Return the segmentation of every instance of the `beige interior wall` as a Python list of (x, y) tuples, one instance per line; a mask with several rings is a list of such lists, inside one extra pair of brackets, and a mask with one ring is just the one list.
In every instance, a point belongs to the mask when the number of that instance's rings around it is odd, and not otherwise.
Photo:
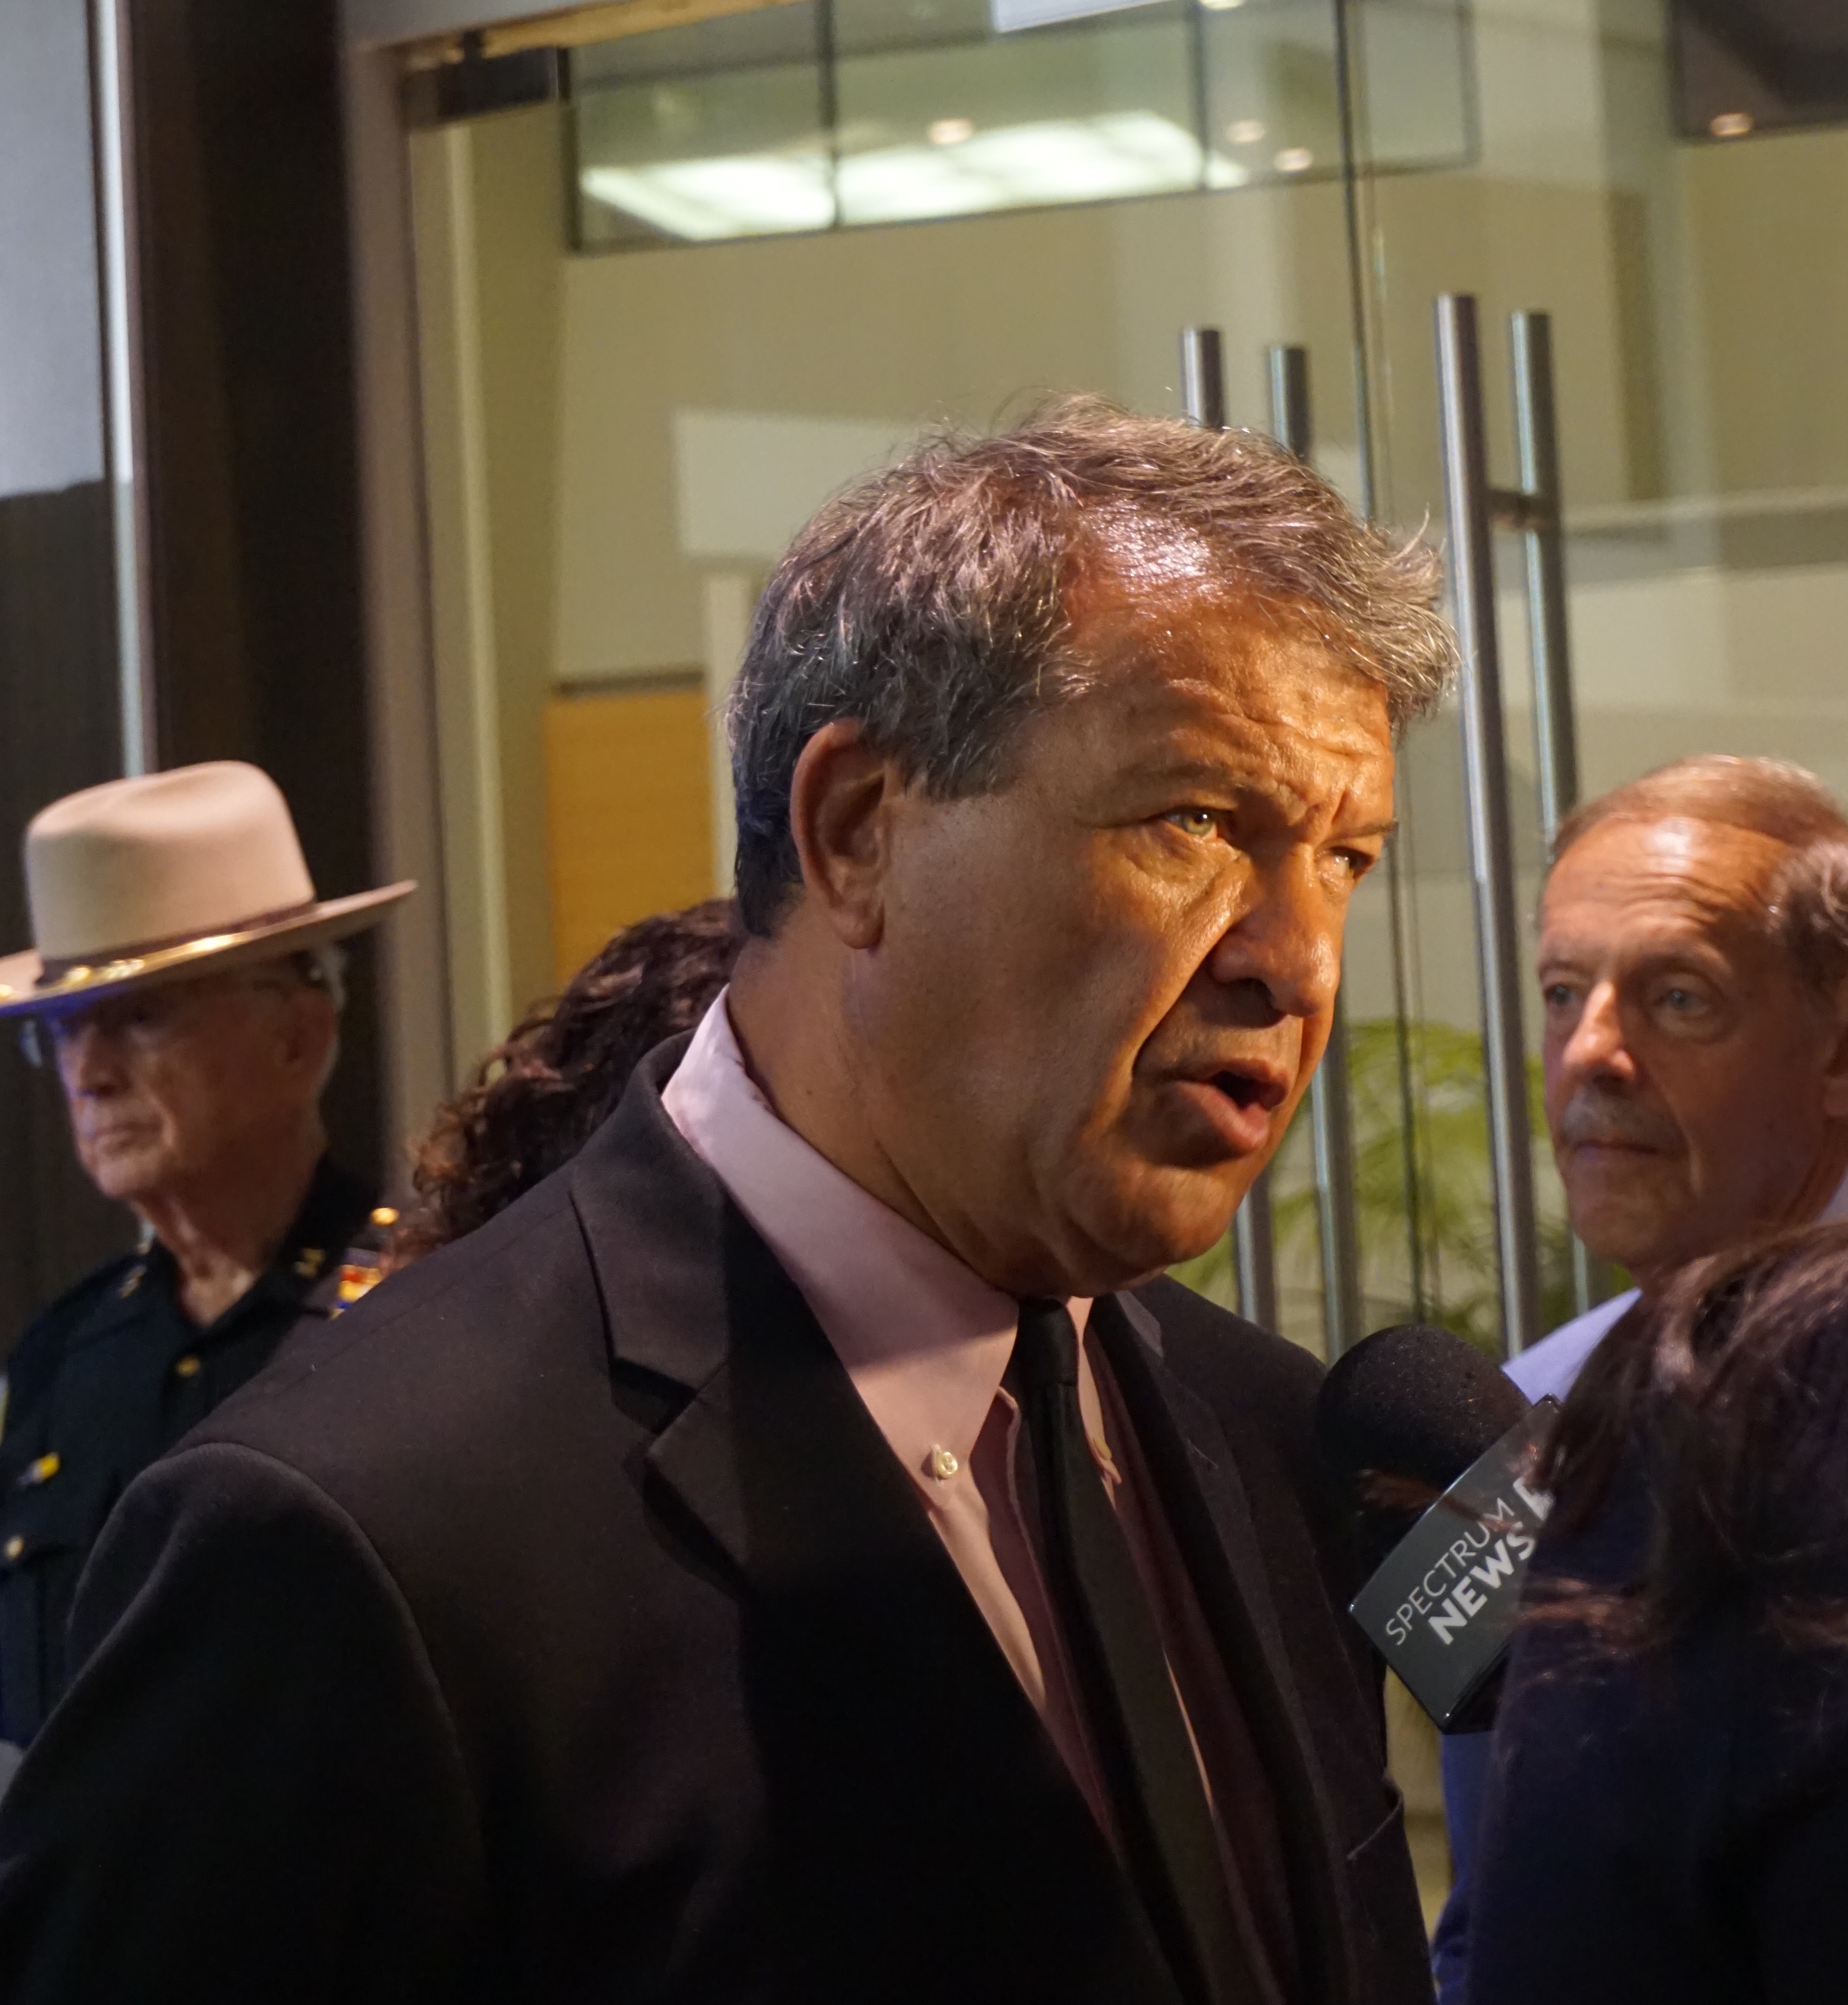
[(1776, 135), (1741, 143), (1683, 149), (1679, 176), (1691, 224), (1692, 301), (1700, 327), (1714, 486), (1723, 492), (1747, 493), (1811, 486), (1848, 487), (1848, 368), (1843, 366), (1843, 329), (1848, 327), (1848, 130)]
[[(702, 579), (712, 570), (774, 558), (775, 547), (687, 549), (674, 452), (676, 413), (861, 423), (873, 441), (896, 441), (944, 418), (985, 425), (1038, 392), (1089, 388), (1147, 409), (1178, 409), (1178, 335), (1189, 321), (1221, 325), (1226, 335), (1231, 407), (1238, 421), (1265, 422), (1263, 349), (1273, 339), (1309, 342), (1317, 370), (1322, 428), (1335, 465), (1353, 465), (1354, 428), (1338, 191), (1325, 185), (1050, 211), (810, 237), (574, 258), (566, 268), (558, 589), (560, 676), (566, 682), (659, 671), (703, 659)], [(787, 497), (792, 530), (834, 483), (803, 492), (797, 481)]]

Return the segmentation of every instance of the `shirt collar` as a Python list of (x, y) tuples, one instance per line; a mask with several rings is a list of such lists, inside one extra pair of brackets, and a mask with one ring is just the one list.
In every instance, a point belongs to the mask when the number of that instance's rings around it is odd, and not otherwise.
[[(722, 992), (706, 1014), (662, 1096), (666, 1111), (796, 1283), (894, 1452), (922, 1481), (940, 1448), (966, 1465), (1000, 1385), (1017, 1333), (1018, 1301), (984, 1280), (951, 1252), (857, 1185), (783, 1122), (747, 1069)], [(1076, 1297), (1068, 1305), (1082, 1332), (1091, 1302)]]

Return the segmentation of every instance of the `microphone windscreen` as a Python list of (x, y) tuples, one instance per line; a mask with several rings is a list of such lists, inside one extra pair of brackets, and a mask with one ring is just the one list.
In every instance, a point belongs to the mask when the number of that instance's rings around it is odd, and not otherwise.
[(1434, 1494), (1442, 1492), (1521, 1420), (1530, 1403), (1509, 1378), (1470, 1343), (1448, 1331), (1430, 1325), (1407, 1324), (1379, 1330), (1345, 1352), (1329, 1370), (1319, 1392), (1316, 1420), (1317, 1443), (1325, 1460), (1358, 1501), (1379, 1502), (1379, 1477)]

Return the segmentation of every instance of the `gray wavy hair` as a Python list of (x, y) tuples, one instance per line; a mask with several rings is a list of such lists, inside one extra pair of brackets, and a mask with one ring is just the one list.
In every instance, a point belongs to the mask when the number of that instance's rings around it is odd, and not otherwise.
[(1395, 725), (1436, 705), (1456, 669), (1455, 640), (1437, 610), (1441, 566), (1425, 543), (1397, 540), (1359, 519), (1331, 485), (1262, 435), (1129, 415), (1098, 399), (1070, 398), (1044, 406), (1017, 428), (985, 439), (942, 434), (831, 501), (798, 533), (761, 597), (726, 714), (737, 808), (736, 891), (744, 926), (759, 936), (773, 932), (801, 878), (789, 817), (792, 777), (803, 746), (828, 722), (856, 720), (873, 746), (938, 799), (965, 797), (1006, 785), (1013, 739), (1028, 715), (1079, 693), (1086, 679), (1069, 655), (1066, 591), (1077, 567), (1104, 553), (1104, 527), (1165, 546), (1192, 543), (1222, 568), (1225, 585), (1306, 620), (1344, 659), (1384, 687)]

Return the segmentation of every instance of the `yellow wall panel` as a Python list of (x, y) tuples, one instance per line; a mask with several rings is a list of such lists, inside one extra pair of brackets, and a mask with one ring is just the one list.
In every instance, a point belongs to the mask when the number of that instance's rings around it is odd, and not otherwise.
[(546, 708), (545, 737), (548, 788), (548, 834), (558, 984), (563, 986), (617, 930), (643, 917), (693, 904), (712, 894), (714, 880), (707, 701), (702, 681), (690, 679), (684, 686), (555, 696)]

